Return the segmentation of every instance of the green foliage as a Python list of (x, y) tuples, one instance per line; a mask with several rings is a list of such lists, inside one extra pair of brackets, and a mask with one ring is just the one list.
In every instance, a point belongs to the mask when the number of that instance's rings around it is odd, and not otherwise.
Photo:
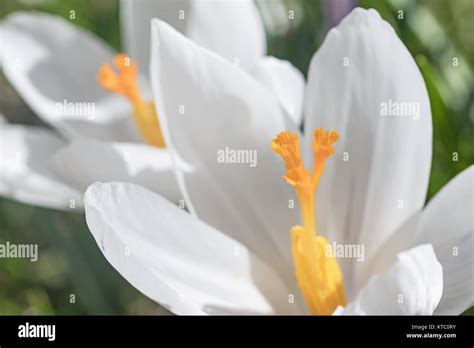
[(39, 11), (57, 15), (69, 20), (77, 25), (86, 29), (96, 34), (107, 42), (111, 46), (117, 50), (120, 50), (120, 36), (118, 0), (45, 0), (31, 1), (9, 0), (2, 0), (2, 7), (0, 7), (0, 18), (16, 11)]
[(87, 228), (83, 216), (27, 206), (7, 200), (0, 200), (0, 224), (2, 228), (0, 243), (38, 244), (40, 254), (37, 263), (26, 259), (5, 258), (0, 261), (0, 314), (31, 313), (29, 314), (114, 314), (133, 313), (140, 308), (140, 313), (152, 313), (157, 308), (152, 302), (146, 299), (132, 287), (113, 269), (100, 252)]

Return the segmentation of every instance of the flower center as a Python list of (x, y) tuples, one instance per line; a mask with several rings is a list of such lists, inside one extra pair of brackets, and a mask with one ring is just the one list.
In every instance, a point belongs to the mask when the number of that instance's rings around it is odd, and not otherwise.
[(280, 132), (272, 142), (272, 150), (280, 155), (285, 162), (286, 172), (284, 179), (295, 188), (302, 215), (303, 226), (294, 226), (291, 231), (292, 245), (292, 254), (298, 285), (312, 313), (320, 315), (331, 315), (339, 305), (344, 306), (346, 301), (342, 275), (336, 259), (330, 251), (330, 246), (327, 240), (322, 236), (317, 235), (314, 211), (314, 203), (315, 193), (324, 169), (326, 160), (336, 153), (333, 144), (339, 139), (339, 134), (334, 131), (326, 131), (322, 129), (314, 130), (313, 147), (315, 158), (312, 176), (302, 163), (298, 136), (296, 133)]
[(100, 67), (97, 78), (100, 85), (105, 89), (119, 94), (125, 97), (131, 102), (133, 109), (133, 116), (135, 123), (144, 139), (148, 144), (161, 148), (165, 147), (164, 141), (159, 122), (153, 101), (149, 100), (145, 100), (141, 97), (137, 82), (137, 65), (128, 57), (124, 54), (117, 54), (113, 61), (116, 68), (117, 72), (108, 64), (104, 64)]

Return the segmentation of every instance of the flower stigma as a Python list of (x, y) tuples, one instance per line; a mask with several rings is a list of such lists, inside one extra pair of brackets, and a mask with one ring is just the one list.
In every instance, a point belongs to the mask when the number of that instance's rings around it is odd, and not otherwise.
[(134, 121), (141, 135), (148, 144), (160, 148), (164, 148), (165, 144), (155, 107), (154, 102), (150, 100), (145, 100), (141, 97), (137, 81), (137, 73), (138, 69), (136, 64), (129, 57), (121, 53), (116, 55), (113, 61), (116, 71), (108, 64), (104, 64), (100, 67), (97, 77), (98, 82), (104, 89), (121, 95), (127, 98), (133, 106), (133, 115)]
[(303, 226), (296, 225), (291, 230), (292, 245), (291, 249), (297, 282), (305, 300), (312, 313), (318, 315), (331, 315), (338, 306), (345, 306), (346, 302), (342, 276), (337, 260), (332, 254), (326, 252), (330, 246), (326, 238), (317, 234), (315, 215), (315, 194), (320, 180), (324, 171), (326, 160), (335, 153), (334, 144), (339, 139), (339, 134), (334, 131), (326, 131), (322, 129), (315, 129), (313, 136), (313, 149), (315, 158), (312, 174), (305, 168), (301, 158), (298, 134), (285, 131), (280, 133), (272, 141), (272, 150), (281, 156), (285, 162), (286, 174), (283, 178), (295, 189), (302, 216)]

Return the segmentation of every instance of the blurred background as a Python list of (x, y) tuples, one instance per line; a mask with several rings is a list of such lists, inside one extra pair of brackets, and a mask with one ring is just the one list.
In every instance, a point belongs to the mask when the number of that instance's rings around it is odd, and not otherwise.
[[(474, 41), (474, 0), (391, 0), (256, 0), (267, 30), (268, 54), (290, 61), (305, 74), (312, 56), (319, 46), (328, 30), (355, 6), (374, 8), (391, 24), (416, 60), (426, 82), (431, 102), (433, 121), (433, 160), (427, 201), (455, 175), (474, 163), (473, 129), (474, 119), (473, 87)], [(106, 261), (88, 230), (83, 216), (24, 205), (10, 200), (0, 198), (0, 243), (37, 243), (41, 256), (36, 263), (23, 259), (0, 259), (0, 314), (163, 314), (167, 313), (128, 284)], [(97, 34), (117, 50), (121, 50), (118, 0), (2, 0), (0, 4), (0, 20), (14, 11), (43, 11), (67, 18), (71, 9), (77, 14), (74, 23)], [(15, 123), (42, 124), (22, 101), (0, 72), (0, 115)], [(295, 20), (287, 21), (288, 10), (294, 10)], [(459, 66), (453, 66), (453, 57), (458, 58)], [(457, 161), (453, 161), (453, 153), (458, 153)], [(465, 313), (474, 314), (474, 307)]]

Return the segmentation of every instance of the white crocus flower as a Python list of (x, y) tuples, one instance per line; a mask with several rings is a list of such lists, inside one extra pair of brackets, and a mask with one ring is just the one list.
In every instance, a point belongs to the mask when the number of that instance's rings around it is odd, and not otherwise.
[[(86, 218), (89, 227), (105, 257), (134, 287), (176, 314), (308, 313), (308, 307), (315, 313), (364, 314), (458, 314), (473, 304), (473, 166), (458, 175), (423, 208), (430, 172), (432, 141), (432, 125), (429, 101), (424, 81), (413, 59), (390, 25), (374, 10), (356, 9), (331, 31), (313, 58), (310, 66), (304, 106), (306, 134), (300, 134), (306, 164), (316, 154), (315, 173), (306, 184), (313, 185), (313, 178), (321, 175), (327, 157), (337, 149), (337, 155), (328, 160), (317, 191), (316, 210), (305, 202), (304, 189), (300, 199), (305, 228), (293, 227), (293, 245), (288, 231), (298, 222), (298, 209), (291, 206), (296, 194), (281, 180), (282, 164), (270, 147), (275, 135), (287, 128), (284, 115), (276, 99), (249, 74), (189, 40), (158, 19), (152, 21), (152, 83), (166, 141), (174, 158), (187, 164), (188, 171), (175, 166), (176, 174), (190, 213), (185, 212), (158, 195), (137, 185), (124, 183), (95, 183), (85, 193)], [(298, 130), (293, 133), (282, 133), (274, 140), (273, 149), (283, 154), (289, 171), (298, 160)], [(345, 246), (364, 246), (363, 259), (323, 257), (319, 248), (335, 242)], [(397, 102), (416, 102), (419, 108), (418, 116), (382, 116), (380, 107), (390, 100)], [(226, 164), (217, 160), (219, 151), (257, 150), (259, 164), (235, 163), (230, 156)], [(301, 170), (287, 173), (288, 180), (297, 186), (305, 184)], [(341, 135), (337, 143), (337, 133), (311, 133), (316, 126), (337, 130)], [(306, 301), (302, 300), (296, 285), (295, 270)], [(180, 116), (177, 106), (186, 104), (186, 113)], [(300, 234), (316, 228), (315, 213), (318, 233)]]
[[(0, 127), (1, 150), (1, 167), (0, 194), (30, 204), (69, 210), (73, 208), (82, 212), (82, 194), (92, 182), (115, 180), (138, 183), (177, 203), (181, 197), (172, 169), (172, 160), (167, 149), (148, 145), (161, 145), (154, 131), (157, 125), (152, 100), (148, 71), (148, 62), (142, 59), (149, 54), (149, 16), (154, 15), (178, 26), (185, 24), (186, 34), (201, 44), (261, 77), (261, 83), (281, 98), (281, 106), (291, 106), (287, 113), (289, 122), (300, 122), (304, 80), (300, 72), (287, 62), (265, 56), (265, 32), (253, 1), (240, 1), (236, 3), (147, 1), (121, 1), (121, 19), (126, 46), (130, 51), (131, 60), (126, 56), (127, 63), (138, 61), (140, 89), (136, 89), (140, 98), (139, 103), (132, 101), (132, 107), (123, 97), (104, 90), (97, 82), (98, 69), (105, 63), (112, 63), (115, 52), (100, 39), (59, 17), (47, 14), (18, 12), (9, 16), (1, 23), (2, 67), (3, 73), (31, 109), (52, 129), (3, 123)], [(116, 75), (108, 74), (109, 89), (116, 91), (124, 86), (110, 86), (110, 79)], [(180, 19), (181, 9), (185, 10), (185, 19)], [(120, 56), (115, 59), (120, 66)], [(120, 71), (118, 77), (125, 75)]]

